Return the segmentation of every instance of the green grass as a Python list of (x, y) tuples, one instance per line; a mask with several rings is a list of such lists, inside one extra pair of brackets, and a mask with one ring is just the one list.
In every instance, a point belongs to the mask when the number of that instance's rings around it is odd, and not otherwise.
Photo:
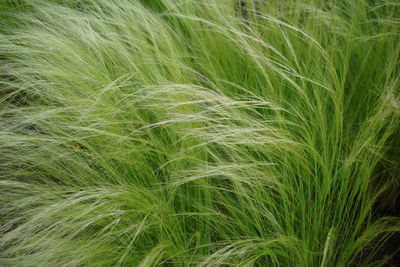
[(294, 1), (176, 0), (153, 0), (17, 1), (1, 1), (0, 11), (0, 266), (375, 266), (381, 266), (388, 260), (381, 248), (392, 234), (400, 230), (399, 217), (383, 217), (381, 210), (393, 206), (399, 194), (400, 131), (399, 4), (394, 1), (340, 0), (334, 1), (298, 0)]

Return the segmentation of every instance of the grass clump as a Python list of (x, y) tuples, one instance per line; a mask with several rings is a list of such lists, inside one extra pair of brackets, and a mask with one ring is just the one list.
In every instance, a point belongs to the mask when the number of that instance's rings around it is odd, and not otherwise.
[(343, 0), (339, 1), (230, 1), (226, 0), (188, 1), (157, 0), (147, 1), (108, 0), (62, 1), (41, 0), (37, 1), (7, 1), (1, 4), (0, 60), (1, 64), (0, 123), (0, 266), (365, 266), (379, 266), (386, 263), (380, 249), (392, 234), (399, 230), (398, 217), (384, 217), (380, 211), (394, 204), (398, 195), (399, 153), (399, 23), (400, 5), (390, 1)]

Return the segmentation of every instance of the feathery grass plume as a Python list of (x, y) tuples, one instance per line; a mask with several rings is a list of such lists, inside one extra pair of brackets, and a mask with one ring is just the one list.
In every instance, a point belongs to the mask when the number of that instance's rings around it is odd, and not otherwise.
[(399, 5), (391, 1), (344, 0), (330, 1), (295, 0), (291, 1), (171, 0), (58, 0), (16, 1), (1, 2), (0, 60), (1, 64), (0, 125), (0, 266), (365, 266), (378, 266), (386, 263), (381, 248), (392, 234), (400, 230), (399, 217), (383, 217), (379, 209), (393, 205), (399, 194), (399, 88), (400, 82)]

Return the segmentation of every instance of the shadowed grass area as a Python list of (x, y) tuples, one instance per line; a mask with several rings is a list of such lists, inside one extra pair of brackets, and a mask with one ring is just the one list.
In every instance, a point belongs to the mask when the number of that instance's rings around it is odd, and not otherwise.
[(399, 217), (382, 217), (380, 210), (393, 206), (399, 194), (400, 45), (399, 41), (400, 5), (393, 1), (340, 0), (336, 1), (313, 1), (153, 0), (149, 1), (107, 0), (63, 1), (38, 0), (34, 1), (5, 1), (0, 4), (0, 191), (0, 266), (382, 266), (388, 259), (380, 250), (388, 238), (400, 229)]

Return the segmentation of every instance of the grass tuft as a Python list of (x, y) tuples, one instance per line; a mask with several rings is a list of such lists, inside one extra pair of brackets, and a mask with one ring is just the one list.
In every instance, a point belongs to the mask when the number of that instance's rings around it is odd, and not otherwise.
[(8, 0), (0, 3), (0, 191), (0, 266), (382, 266), (389, 260), (382, 251), (389, 238), (400, 229), (399, 216), (385, 216), (383, 210), (392, 209), (399, 195), (400, 153), (399, 121), (400, 117), (399, 21), (400, 5), (390, 1), (345, 0), (329, 1), (295, 0), (291, 1), (165, 0), (132, 1), (126, 0), (51, 0), (28, 1)]

